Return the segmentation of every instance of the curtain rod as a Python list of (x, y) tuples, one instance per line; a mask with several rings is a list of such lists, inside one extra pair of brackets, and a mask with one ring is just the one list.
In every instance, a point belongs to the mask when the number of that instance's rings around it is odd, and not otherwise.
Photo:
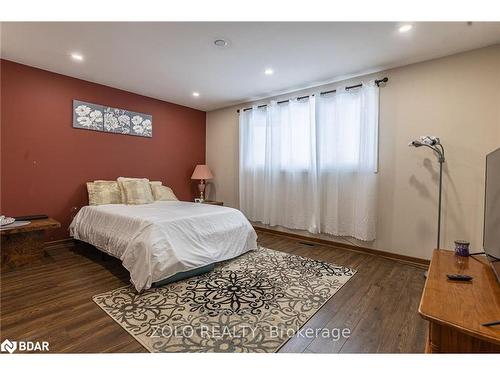
[[(384, 83), (388, 82), (388, 77), (384, 77), (384, 78), (376, 80), (375, 79), (375, 84), (380, 87), (380, 83)], [(362, 83), (351, 86), (344, 87), (346, 91), (347, 90), (355, 88), (362, 87)], [(333, 93), (337, 91), (335, 88), (334, 90), (324, 91), (325, 92), (320, 92), (320, 95), (323, 95)], [(305, 99), (311, 96), (314, 96), (314, 94), (310, 95), (309, 95), (298, 97), (297, 100)], [(290, 98), (286, 100), (278, 101), (277, 104), (281, 104), (284, 103), (289, 102)], [(267, 107), (267, 104), (265, 104), (257, 106), (257, 108), (262, 108)], [(243, 111), (247, 111), (252, 109), (252, 107), (248, 107), (250, 108), (244, 108)], [(240, 111), (238, 108), (237, 112), (239, 113)]]

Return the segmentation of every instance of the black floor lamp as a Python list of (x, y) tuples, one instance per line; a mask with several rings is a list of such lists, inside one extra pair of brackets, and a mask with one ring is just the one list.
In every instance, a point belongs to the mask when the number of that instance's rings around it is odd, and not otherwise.
[[(433, 150), (436, 154), (438, 158), (439, 166), (439, 187), (438, 210), (438, 220), (437, 239), (437, 243), (436, 248), (439, 249), (440, 247), (441, 218), (442, 192), (442, 178), (443, 164), (445, 161), (445, 155), (444, 148), (440, 142), (440, 140), (438, 137), (430, 136), (421, 136), (419, 140), (415, 140), (409, 143), (409, 147), (419, 147), (424, 146), (429, 148)], [(424, 275), (427, 276), (427, 271)]]

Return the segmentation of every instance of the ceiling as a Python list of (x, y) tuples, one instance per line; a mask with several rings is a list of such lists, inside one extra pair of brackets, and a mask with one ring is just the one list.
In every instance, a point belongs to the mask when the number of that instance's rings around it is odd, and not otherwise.
[[(268, 23), (218, 23), (170, 23), (85, 22), (81, 23), (2, 23), (1, 48), (2, 58), (179, 104), (207, 111), (314, 85), (439, 57), (500, 42), (500, 23), (474, 23), (456, 22), (414, 23), (413, 29), (405, 33), (398, 32), (399, 24), (392, 22)], [(216, 47), (213, 41), (222, 37), (231, 43), (227, 48)], [(74, 52), (80, 53), (85, 60), (77, 62), (69, 56)], [(265, 68), (273, 68), (274, 74), (264, 75)], [(193, 91), (199, 92), (199, 97), (193, 97)]]

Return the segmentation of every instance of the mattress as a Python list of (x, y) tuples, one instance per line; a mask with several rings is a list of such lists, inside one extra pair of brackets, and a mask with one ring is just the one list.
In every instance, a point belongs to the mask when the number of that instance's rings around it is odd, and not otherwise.
[(88, 243), (121, 260), (124, 267), (129, 271), (132, 283), (138, 291), (150, 288), (152, 283), (166, 279), (178, 273), (192, 270), (212, 263), (231, 259), (257, 247), (256, 241), (257, 235), (246, 217), (237, 209), (213, 205), (176, 201), (158, 201), (151, 204), (139, 205), (114, 204), (82, 207), (70, 225), (70, 235), (74, 238)]

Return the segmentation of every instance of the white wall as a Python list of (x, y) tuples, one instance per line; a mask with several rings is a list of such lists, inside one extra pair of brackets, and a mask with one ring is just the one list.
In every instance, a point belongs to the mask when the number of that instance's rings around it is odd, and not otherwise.
[[(442, 246), (451, 249), (455, 239), (468, 239), (475, 252), (482, 249), (482, 237), (485, 155), (500, 146), (500, 44), (490, 47), (394, 69), (368, 76), (281, 96), (280, 98), (357, 83), (365, 79), (389, 76), (388, 86), (381, 88), (380, 105), (380, 153), (377, 240), (363, 246), (421, 258), (429, 258), (436, 242), (438, 163), (430, 150), (409, 148), (406, 143), (420, 135), (429, 134), (439, 136), (446, 149), (442, 230)], [(238, 207), (238, 121), (236, 109), (248, 104), (207, 112), (206, 140), (207, 163), (215, 175), (209, 196), (224, 201), (227, 206)]]

